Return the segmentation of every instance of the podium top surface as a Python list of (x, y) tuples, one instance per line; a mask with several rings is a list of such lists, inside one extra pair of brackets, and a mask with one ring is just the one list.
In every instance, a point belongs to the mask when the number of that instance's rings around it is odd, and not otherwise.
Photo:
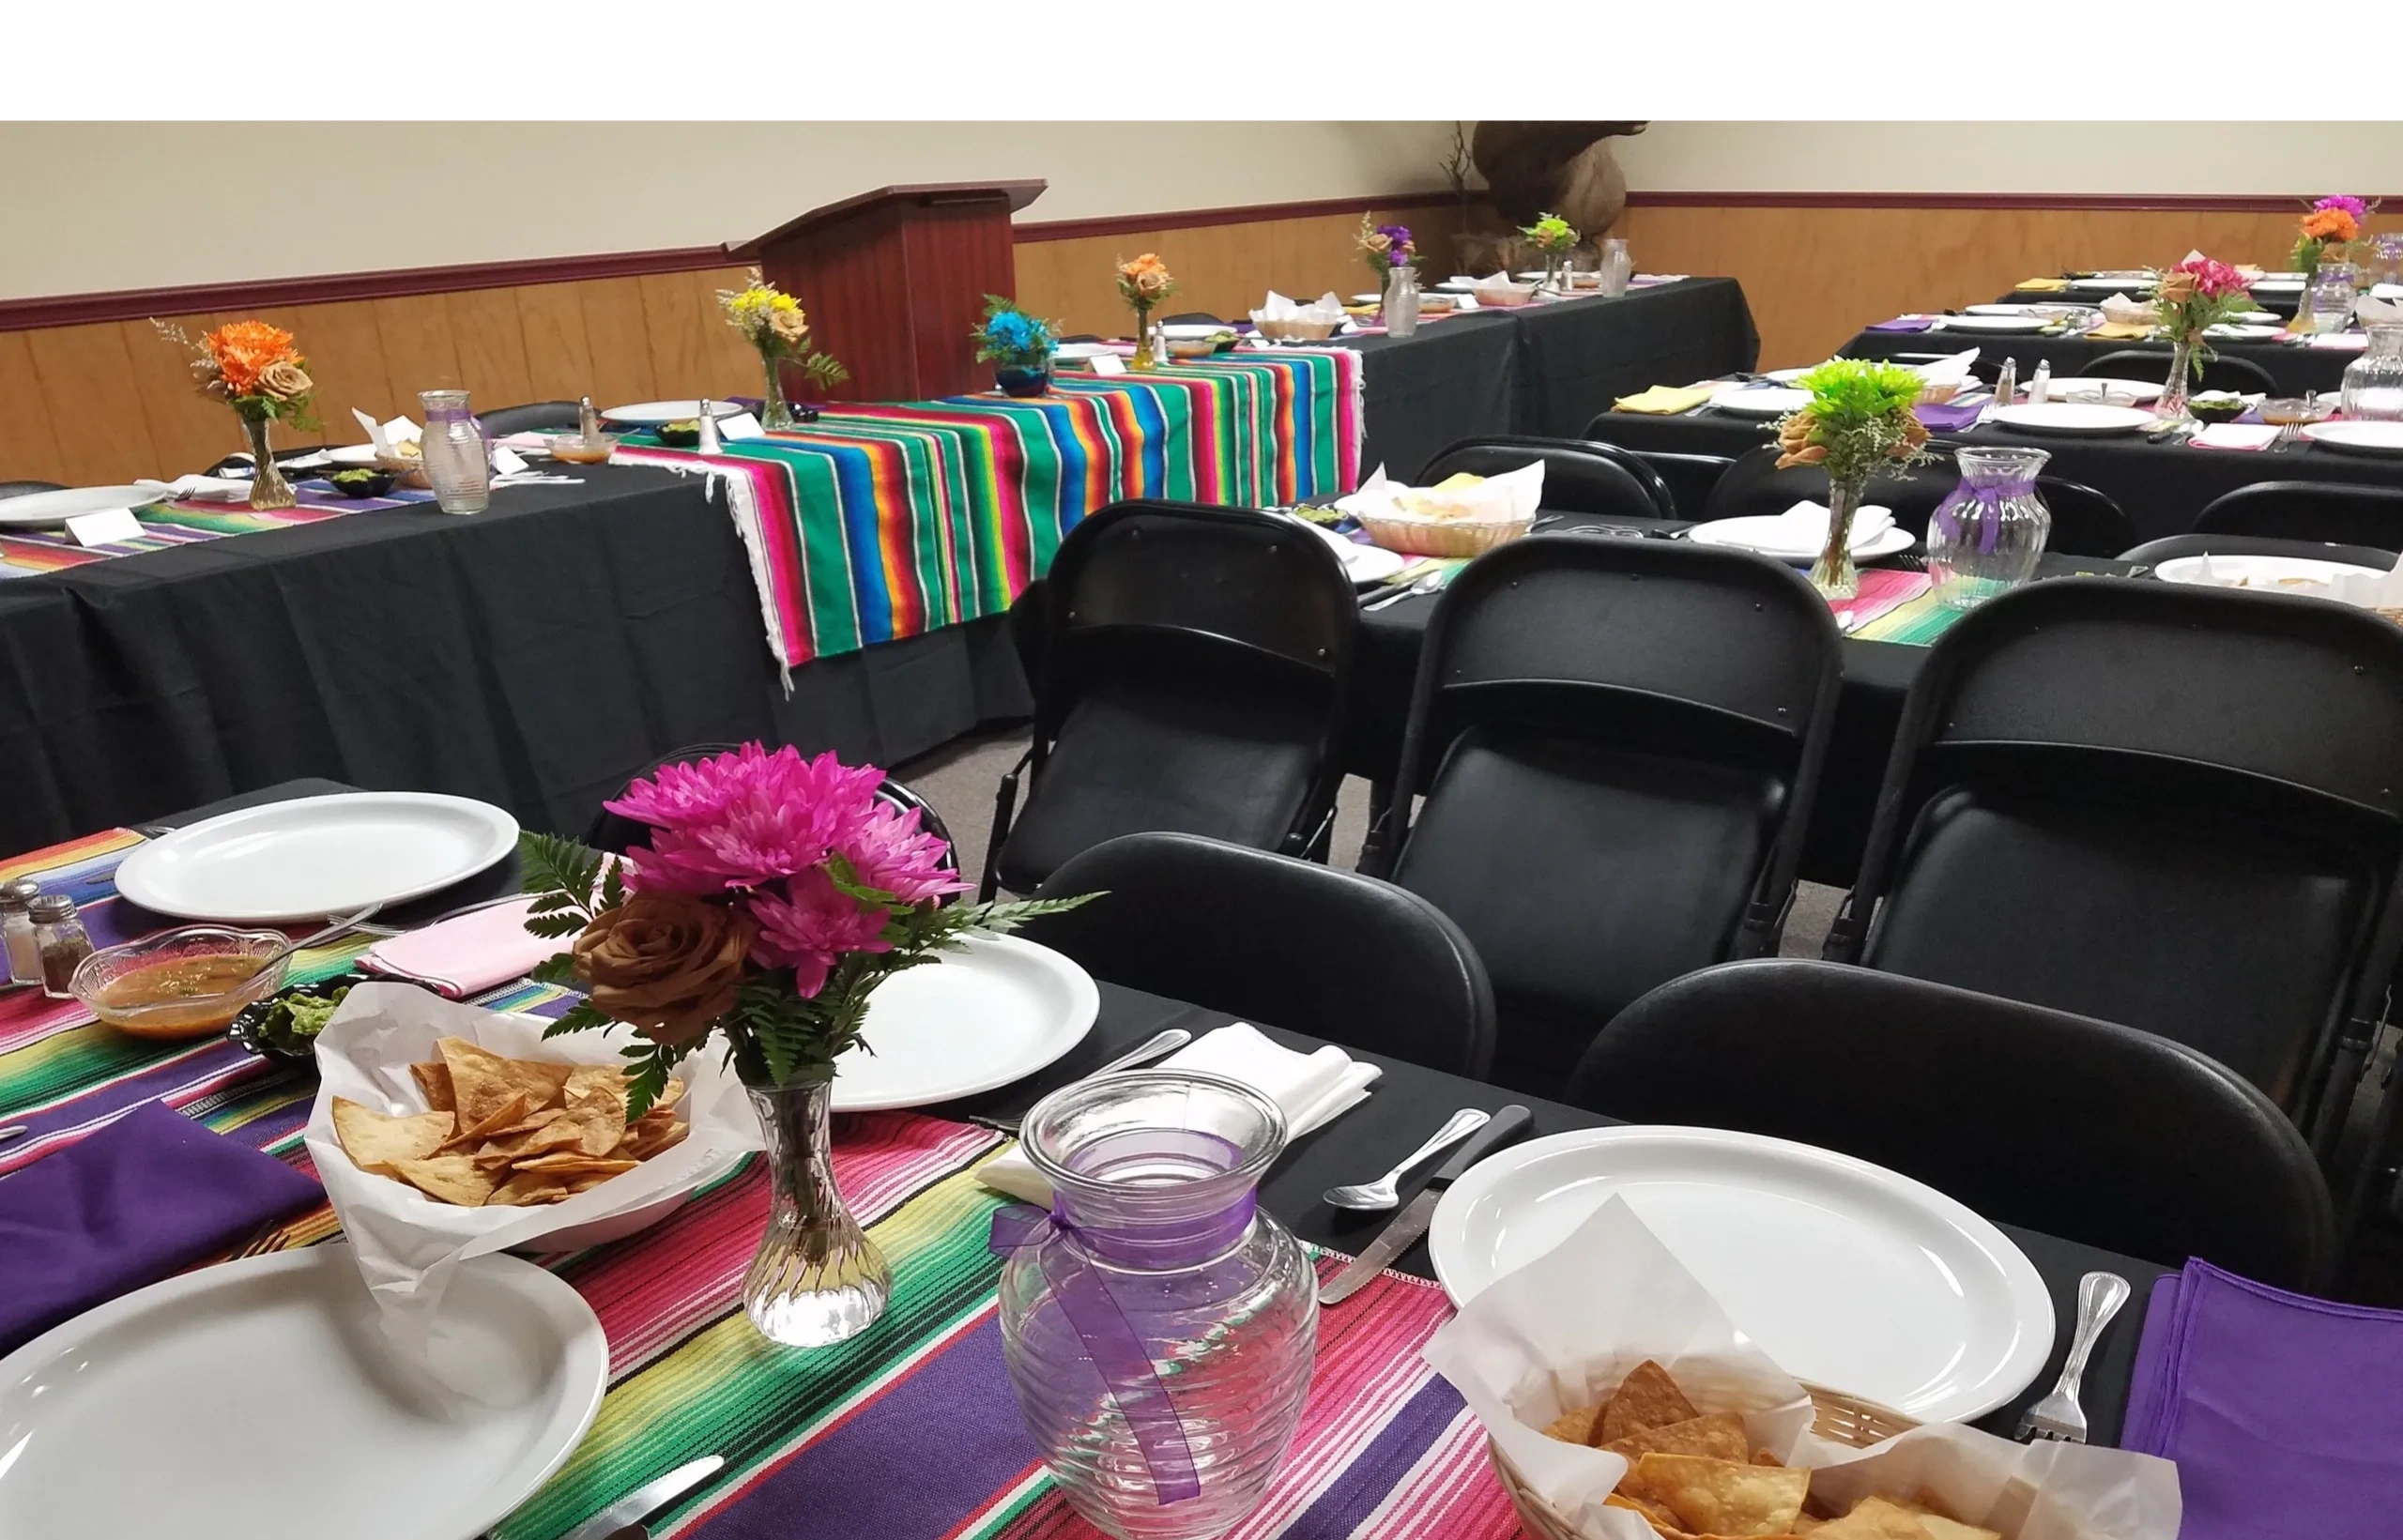
[(727, 243), (727, 255), (737, 259), (758, 257), (768, 245), (810, 227), (831, 224), (886, 202), (904, 202), (926, 206), (1006, 200), (1010, 214), (1029, 206), (1048, 185), (1043, 178), (987, 182), (964, 182), (892, 185), (864, 192), (812, 209), (766, 233), (742, 243)]

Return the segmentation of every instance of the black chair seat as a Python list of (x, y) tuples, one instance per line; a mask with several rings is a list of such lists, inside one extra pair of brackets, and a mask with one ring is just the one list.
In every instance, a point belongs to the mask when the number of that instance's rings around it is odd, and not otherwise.
[[(1714, 489), (1735, 463), (1733, 457), (1668, 451), (1638, 450), (1633, 454), (1657, 474), (1670, 492), (1677, 516), (1687, 520), (1700, 520)], [(1595, 438), (1595, 430), (1589, 426), (1586, 436)]]
[(2403, 552), (2403, 489), (2379, 485), (2295, 481), (2264, 481), (2240, 488), (2217, 497), (2202, 511), (2196, 523), (2196, 533), (2248, 536), (2364, 546), (2388, 552)]
[(2053, 519), (2045, 549), (2066, 555), (2110, 558), (2135, 541), (2134, 526), (2114, 499), (2090, 486), (2050, 476), (2038, 476), (2037, 488)]
[(1718, 967), (1665, 984), (1625, 1011), (1580, 1064), (1569, 1099), (1625, 1121), (1728, 1128), (1838, 1150), (1922, 1181), (1991, 1218), (2174, 1267), (2192, 1255), (2281, 1288), (2319, 1288), (2331, 1257), (2331, 1197), (2301, 1136), (2259, 1092), (2201, 1053), (2142, 1031), (1962, 990), (1824, 963), (1769, 959)]
[(581, 426), (580, 404), (573, 401), (552, 401), (495, 408), (475, 413), (486, 435), (497, 437), (522, 432), (573, 429)]
[(1457, 926), (1428, 902), (1391, 884), (1295, 859), (1186, 834), (1146, 833), (1115, 838), (1069, 859), (1036, 891), (1039, 897), (1102, 894), (1078, 909), (1032, 921), (1018, 934), (1064, 953), (1100, 979), (1458, 1075), (1483, 1077), (1492, 1049), (1494, 1005), (1476, 952)]
[[(2079, 805), (1986, 788), (1955, 788), (1931, 800), (1912, 832), (1902, 873), (1861, 958), (1870, 967), (2123, 1024), (2180, 1040), (2223, 1062), (2284, 1105), (2294, 1102), (2332, 1000), (2339, 997), (2380, 885), (2375, 873), (2333, 852), (2316, 860), (2240, 820), (2200, 823), (2191, 810), (2149, 816), (2144, 807)], [(2108, 937), (2107, 961), (2097, 957), (2096, 940)]]
[[(1800, 501), (1829, 502), (1829, 480), (1825, 470), (1813, 465), (1776, 469), (1780, 450), (1770, 446), (1748, 451), (1737, 460), (1714, 486), (1699, 517), (1706, 520), (1782, 513)], [(1921, 539), (1936, 507), (1958, 483), (1960, 476), (1950, 465), (1932, 465), (1915, 468), (1879, 473), (1868, 484), (1865, 504), (1888, 508), (1896, 525)]]
[(2227, 534), (2192, 533), (2159, 538), (2120, 552), (2120, 559), (2157, 568), (2166, 561), (2196, 555), (2262, 555), (2348, 563), (2383, 571), (2392, 570), (2397, 559), (2396, 552), (2362, 546)]
[(0, 481), (0, 498), (26, 496), (44, 492), (67, 490), (63, 483), (34, 480)]

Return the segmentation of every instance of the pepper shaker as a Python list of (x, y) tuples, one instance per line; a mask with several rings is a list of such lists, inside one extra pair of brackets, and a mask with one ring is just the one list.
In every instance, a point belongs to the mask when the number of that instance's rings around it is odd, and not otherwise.
[(71, 999), (70, 983), (79, 966), (95, 951), (78, 914), (73, 899), (65, 893), (43, 893), (29, 905), (39, 952), (41, 982), (45, 995), (57, 999)]
[(41, 893), (38, 883), (30, 879), (19, 879), (0, 886), (0, 940), (4, 940), (8, 982), (19, 984), (39, 984), (42, 981), (39, 951), (29, 906)]
[(698, 403), (697, 435), (696, 451), (705, 454), (721, 453), (723, 446), (716, 420), (713, 402), (704, 398)]

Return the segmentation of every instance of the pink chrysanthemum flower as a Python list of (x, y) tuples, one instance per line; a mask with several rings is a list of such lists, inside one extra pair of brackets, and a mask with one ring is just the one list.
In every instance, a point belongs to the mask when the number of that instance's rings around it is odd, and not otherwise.
[(823, 870), (809, 870), (788, 880), (782, 896), (767, 891), (751, 895), (746, 904), (758, 929), (750, 956), (764, 967), (792, 968), (796, 992), (804, 999), (817, 996), (840, 955), (854, 952), (880, 953), (891, 949), (881, 936), (888, 913), (882, 907), (864, 906), (838, 890)]
[(633, 885), (704, 894), (754, 886), (821, 865), (842, 833), (859, 825), (876, 807), (874, 792), (882, 776), (874, 767), (845, 768), (831, 752), (807, 760), (789, 745), (770, 754), (748, 744), (742, 751), (688, 766), (666, 766), (654, 778), (631, 785), (626, 796), (605, 804), (612, 811), (652, 826), (650, 849), (633, 852)]
[(941, 837), (923, 831), (918, 809), (900, 811), (880, 804), (836, 837), (834, 849), (850, 864), (861, 884), (894, 895), (905, 905), (913, 905), (967, 890), (970, 885), (941, 864), (950, 847)]

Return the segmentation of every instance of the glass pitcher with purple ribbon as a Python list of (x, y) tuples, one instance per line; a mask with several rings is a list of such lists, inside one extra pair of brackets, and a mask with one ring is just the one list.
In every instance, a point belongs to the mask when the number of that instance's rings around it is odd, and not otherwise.
[(2037, 449), (1964, 448), (1954, 451), (1963, 479), (1935, 511), (1927, 529), (1927, 564), (1939, 601), (1964, 610), (2030, 579), (2045, 545), (2053, 519), (2036, 486), (2037, 476), (2051, 455)]
[(1070, 1086), (1042, 1101), (1022, 1121), (1023, 1151), (1054, 1190), (1049, 1212), (1020, 1205), (994, 1216), (992, 1247), (1006, 1258), (1000, 1284), (1000, 1317), (1008, 1368), (1026, 1426), (1071, 1507), (1095, 1526), (1123, 1540), (1193, 1540), (1224, 1533), (1257, 1504), (1287, 1452), (1303, 1410), (1314, 1357), (1318, 1310), (1313, 1270), (1297, 1241), (1255, 1203), (1256, 1186), (1285, 1144), (1285, 1121), (1274, 1102), (1235, 1081), (1186, 1071), (1125, 1073)]

